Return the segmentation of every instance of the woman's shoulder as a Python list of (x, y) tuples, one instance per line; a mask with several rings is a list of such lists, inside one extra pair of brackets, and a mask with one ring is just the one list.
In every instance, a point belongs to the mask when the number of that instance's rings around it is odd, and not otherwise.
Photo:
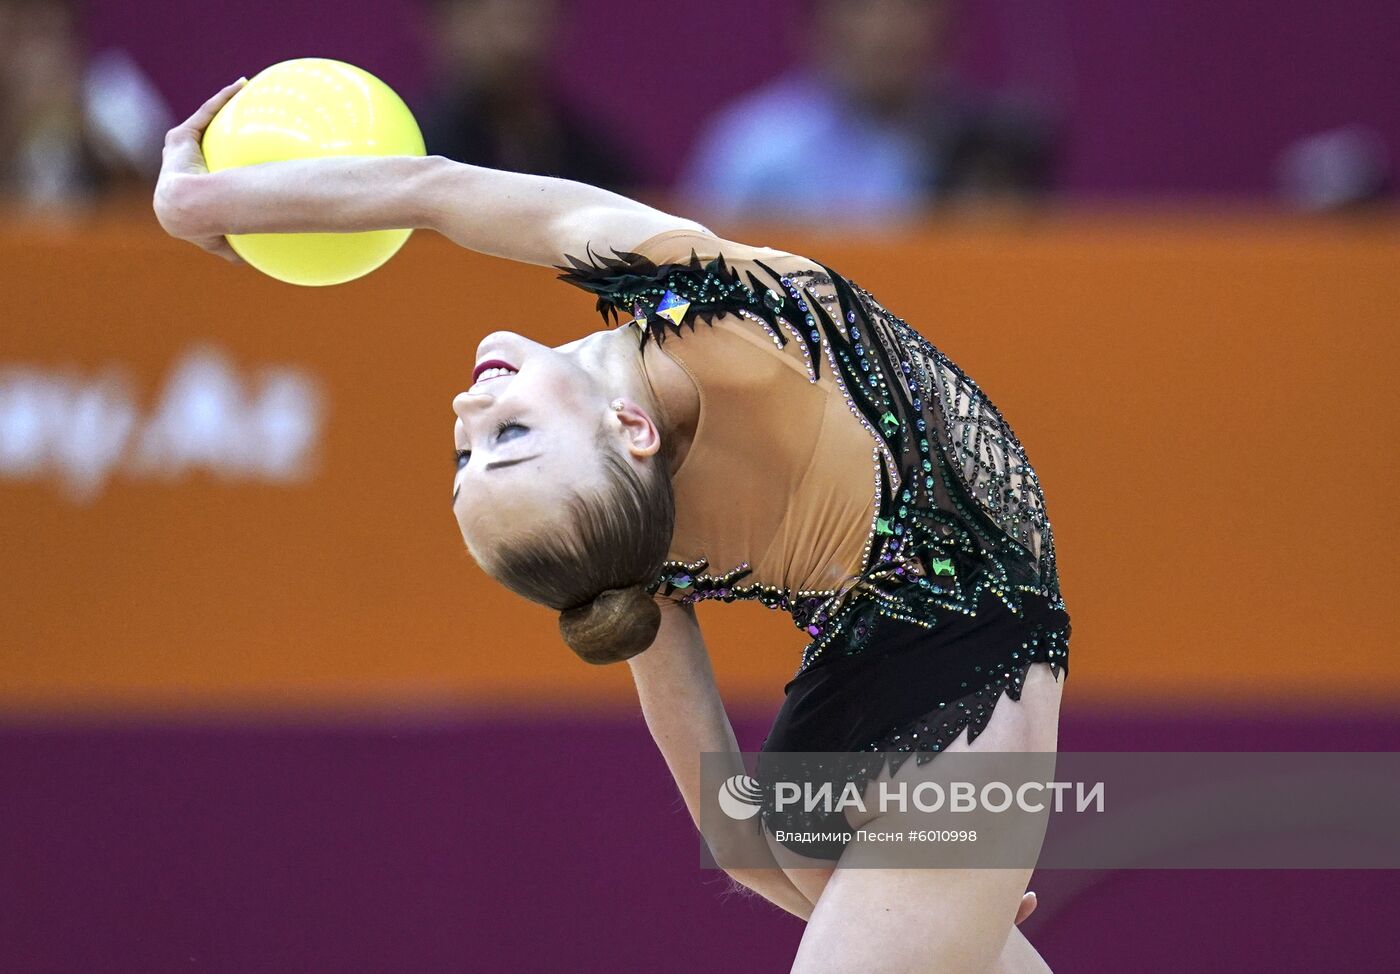
[(783, 302), (794, 277), (824, 274), (825, 268), (808, 258), (784, 250), (725, 239), (695, 225), (672, 228), (654, 235), (625, 250), (613, 249), (609, 254), (590, 251), (583, 257), (567, 255), (570, 266), (562, 268), (561, 280), (597, 295), (599, 312), (615, 321), (619, 312), (641, 318), (658, 317), (678, 329), (683, 319), (702, 318), (742, 311), (755, 312), (767, 320)]
[(815, 262), (803, 256), (781, 249), (744, 243), (724, 238), (704, 229), (683, 227), (662, 232), (651, 237), (631, 249), (634, 253), (658, 265), (687, 263), (696, 258), (705, 265), (722, 257), (727, 264), (766, 264), (780, 270), (818, 267)]

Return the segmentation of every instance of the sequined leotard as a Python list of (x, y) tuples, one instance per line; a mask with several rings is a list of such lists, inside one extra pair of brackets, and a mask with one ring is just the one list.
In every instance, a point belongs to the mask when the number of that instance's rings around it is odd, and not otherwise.
[(563, 279), (595, 293), (606, 320), (628, 312), (638, 324), (644, 363), (659, 350), (687, 370), (701, 398), (700, 423), (675, 479), (677, 524), (667, 563), (652, 592), (683, 601), (753, 599), (788, 612), (809, 638), (766, 747), (784, 750), (918, 752), (925, 761), (965, 730), (975, 739), (1003, 691), (1017, 699), (1028, 666), (1043, 661), (1059, 675), (1067, 666), (1069, 620), (1060, 592), (1051, 530), (1039, 481), (1012, 429), (979, 387), (931, 343), (865, 291), (822, 264), (782, 251), (746, 246), (685, 229), (656, 236), (626, 254), (577, 260)]

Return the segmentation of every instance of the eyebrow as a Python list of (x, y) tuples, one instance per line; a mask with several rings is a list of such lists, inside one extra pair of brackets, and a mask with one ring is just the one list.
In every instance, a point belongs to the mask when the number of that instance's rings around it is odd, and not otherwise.
[(488, 471), (494, 469), (509, 466), (527, 461), (542, 456), (538, 453), (524, 457), (487, 463), (484, 469)]

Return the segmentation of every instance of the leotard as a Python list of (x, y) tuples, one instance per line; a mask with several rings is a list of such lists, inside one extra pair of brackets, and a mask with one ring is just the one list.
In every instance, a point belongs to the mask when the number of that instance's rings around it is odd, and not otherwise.
[(747, 246), (687, 229), (658, 234), (629, 252), (573, 258), (564, 279), (594, 293), (606, 321), (631, 315), (649, 376), (660, 354), (681, 366), (695, 385), (701, 406), (694, 438), (673, 480), (678, 520), (664, 570), (650, 588), (654, 595), (684, 602), (751, 599), (787, 612), (808, 638), (763, 751), (889, 751), (892, 772), (909, 752), (926, 762), (966, 730), (971, 741), (983, 730), (1003, 692), (1017, 700), (1029, 666), (1046, 663), (1058, 677), (1067, 671), (1070, 622), (1060, 591), (1053, 537), (1040, 482), (1012, 428), (978, 385), (925, 337), (852, 282), (816, 261), (783, 251)]

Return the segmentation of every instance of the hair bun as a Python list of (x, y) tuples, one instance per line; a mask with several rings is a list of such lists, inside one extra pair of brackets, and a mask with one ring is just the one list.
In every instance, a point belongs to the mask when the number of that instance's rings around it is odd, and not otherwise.
[(591, 664), (603, 665), (626, 660), (646, 650), (654, 640), (660, 625), (660, 609), (641, 585), (605, 590), (588, 603), (559, 613), (559, 626), (564, 639), (580, 658)]

